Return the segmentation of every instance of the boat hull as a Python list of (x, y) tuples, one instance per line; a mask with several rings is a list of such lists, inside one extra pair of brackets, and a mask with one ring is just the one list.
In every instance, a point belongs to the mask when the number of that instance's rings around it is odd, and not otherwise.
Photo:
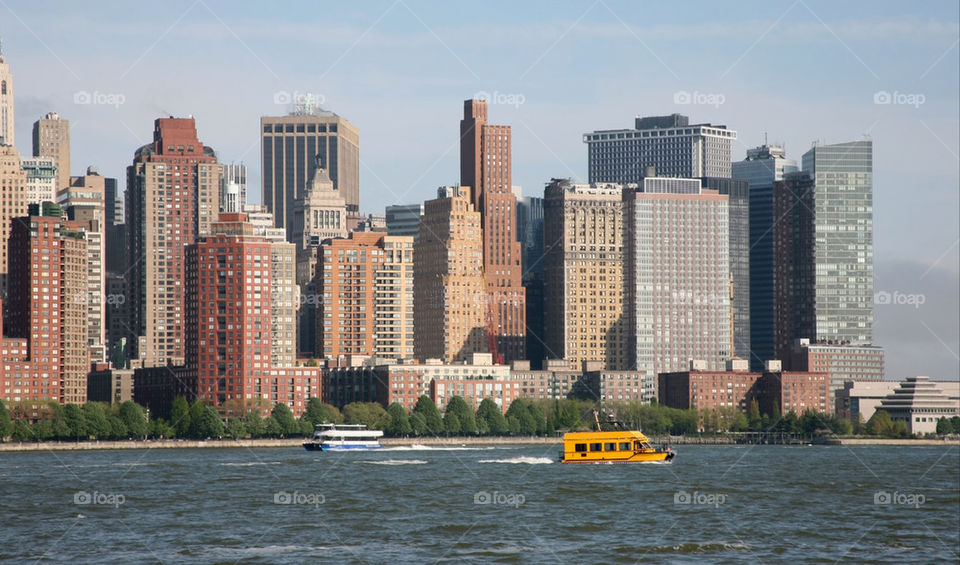
[(578, 464), (601, 463), (633, 463), (656, 462), (670, 462), (676, 454), (672, 451), (666, 452), (643, 453), (639, 453), (627, 458), (606, 458), (602, 457), (587, 459), (561, 459), (561, 463)]
[(310, 442), (304, 442), (303, 447), (308, 451), (346, 451), (369, 450), (376, 450), (384, 448), (380, 445), (373, 446), (359, 445), (355, 446), (347, 445), (346, 446), (340, 445), (333, 446)]

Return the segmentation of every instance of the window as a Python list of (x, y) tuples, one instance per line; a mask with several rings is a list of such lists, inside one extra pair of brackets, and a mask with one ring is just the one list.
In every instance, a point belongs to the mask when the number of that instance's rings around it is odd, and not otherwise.
[(579, 444), (575, 444), (574, 448), (575, 452), (586, 452), (587, 450), (587, 445), (584, 443), (577, 443)]
[(604, 451), (617, 451), (617, 444), (614, 442), (609, 442), (604, 444)]
[(629, 451), (631, 450), (631, 446), (630, 442), (621, 442), (619, 445), (619, 450), (622, 451)]
[(600, 443), (591, 443), (590, 446), (590, 451), (593, 452), (597, 452), (602, 451), (602, 444)]

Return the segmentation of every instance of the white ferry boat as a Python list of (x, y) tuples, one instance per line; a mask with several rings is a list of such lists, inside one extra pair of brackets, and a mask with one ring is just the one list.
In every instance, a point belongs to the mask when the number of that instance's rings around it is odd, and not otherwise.
[(383, 436), (383, 432), (379, 430), (368, 430), (365, 425), (350, 425), (325, 423), (317, 425), (312, 439), (303, 443), (304, 448), (309, 451), (331, 451), (363, 449), (377, 449), (382, 448), (378, 439)]

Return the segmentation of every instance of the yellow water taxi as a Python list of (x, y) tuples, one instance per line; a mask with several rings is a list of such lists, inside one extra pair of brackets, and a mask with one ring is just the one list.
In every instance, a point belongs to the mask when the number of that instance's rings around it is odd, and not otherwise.
[(675, 454), (669, 447), (659, 448), (652, 447), (647, 437), (639, 431), (631, 430), (620, 430), (602, 431), (596, 411), (594, 414), (597, 431), (565, 433), (563, 437), (563, 450), (560, 457), (561, 463), (614, 463), (671, 461)]

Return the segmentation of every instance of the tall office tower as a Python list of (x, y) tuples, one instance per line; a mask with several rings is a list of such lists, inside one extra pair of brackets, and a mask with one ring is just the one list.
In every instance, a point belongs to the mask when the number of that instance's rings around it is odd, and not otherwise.
[(6, 61), (2, 49), (2, 43), (0, 43), (0, 146), (6, 145), (10, 146), (14, 146), (15, 137), (14, 122), (14, 100), (13, 79), (9, 65)]
[(458, 186), (438, 188), (438, 198), (424, 202), (424, 213), (420, 225), (420, 234), (414, 249), (414, 350), (416, 359), (436, 358), (449, 362), (466, 359), (470, 354), (487, 352), (488, 346), (486, 317), (488, 298), (486, 283), (483, 275), (484, 255), (480, 213), (475, 210), (471, 200), (469, 187)]
[(812, 344), (830, 343), (867, 345), (872, 343), (873, 305), (872, 141), (859, 141), (829, 145), (815, 146), (802, 156), (803, 172), (784, 175), (784, 180), (774, 184), (774, 236), (773, 253), (775, 264), (775, 351), (781, 360), (790, 359), (793, 340), (808, 338)]
[(703, 188), (717, 190), (719, 194), (729, 196), (729, 256), (732, 291), (731, 296), (732, 317), (731, 328), (732, 332), (733, 356), (750, 361), (751, 355), (751, 317), (750, 254), (750, 214), (749, 185), (747, 181), (727, 178), (705, 177), (701, 179)]
[(598, 130), (584, 135), (583, 140), (588, 146), (589, 182), (639, 183), (646, 174), (648, 166), (654, 166), (658, 176), (693, 178), (702, 177), (730, 178), (732, 142), (737, 138), (737, 133), (723, 125), (701, 124), (689, 125), (689, 117), (677, 114), (666, 116), (636, 117), (634, 129)]
[[(117, 182), (115, 178), (104, 177), (105, 222), (107, 226), (119, 225), (124, 223), (124, 219), (123, 200), (121, 195), (118, 191)], [(87, 169), (86, 175), (100, 175), (97, 167), (90, 165)]]
[(465, 100), (464, 105), (464, 117), (460, 123), (460, 147), (461, 185), (472, 187), (472, 200), (475, 211), (480, 212), (483, 241), (483, 271), (489, 296), (486, 315), (488, 331), (496, 341), (496, 355), (506, 362), (525, 358), (526, 324), (526, 297), (522, 282), (522, 254), (516, 231), (516, 199), (512, 191), (511, 126), (491, 125), (487, 123), (487, 102), (483, 100)]
[(319, 372), (294, 366), (294, 323), (292, 308), (297, 292), (293, 274), (293, 245), (285, 242), (273, 242), (254, 234), (254, 228), (242, 213), (221, 215), (220, 220), (212, 225), (210, 235), (201, 236), (196, 243), (188, 245), (186, 251), (185, 309), (187, 314), (186, 347), (186, 366), (197, 369), (198, 397), (222, 409), (256, 399), (287, 403), (296, 414), (302, 411), (310, 396), (319, 396)]
[(722, 370), (731, 353), (731, 331), (728, 196), (703, 188), (699, 179), (647, 177), (636, 190), (624, 190), (625, 255), (625, 312), (631, 363), (634, 369), (653, 378), (660, 373), (687, 370), (690, 360), (704, 360), (709, 370)]
[(7, 243), (10, 233), (12, 218), (25, 216), (27, 212), (26, 189), (26, 182), (27, 173), (22, 169), (20, 156), (16, 148), (11, 145), (0, 145), (0, 295), (7, 288), (6, 284), (8, 269), (8, 250)]
[[(87, 308), (87, 339), (90, 350), (90, 362), (104, 362), (107, 358), (107, 347), (105, 318), (108, 305), (108, 298), (105, 291), (106, 279), (106, 238), (105, 207), (106, 179), (98, 174), (90, 167), (87, 175), (71, 177), (69, 186), (59, 191), (58, 202), (69, 219), (81, 223), (86, 231), (87, 247), (87, 288), (85, 293), (76, 299), (83, 300)], [(115, 303), (117, 298), (110, 298), (109, 303)]]
[(420, 220), (423, 214), (423, 204), (413, 204), (409, 205), (390, 205), (385, 207), (385, 218), (387, 231), (390, 235), (403, 236), (412, 236), (416, 242), (419, 236), (419, 228)]
[(752, 352), (750, 359), (751, 370), (757, 371), (762, 370), (764, 361), (776, 358), (774, 343), (774, 277), (773, 228), (775, 221), (773, 210), (773, 187), (775, 182), (783, 180), (784, 175), (798, 171), (795, 160), (786, 158), (784, 149), (780, 146), (764, 145), (748, 150), (745, 160), (732, 163), (733, 178), (749, 182), (749, 225), (750, 239), (749, 243), (750, 285), (750, 345)]
[(56, 202), (58, 191), (64, 187), (58, 186), (58, 170), (55, 159), (48, 157), (21, 158), (21, 165), (26, 173), (26, 197), (27, 205), (36, 203), (49, 202)]
[(293, 212), (296, 200), (314, 176), (318, 161), (326, 169), (335, 188), (343, 195), (349, 212), (359, 212), (359, 134), (357, 129), (345, 119), (331, 112), (318, 110), (280, 117), (261, 117), (261, 160), (263, 202), (274, 215), (275, 227), (285, 227), (288, 239), (292, 241), (293, 227)]
[(242, 163), (238, 164), (223, 165), (224, 173), (221, 179), (220, 194), (219, 196), (221, 213), (239, 213), (243, 212), (247, 196), (247, 170), (245, 164)]
[(600, 361), (607, 370), (622, 370), (628, 367), (630, 355), (628, 350), (624, 306), (624, 223), (622, 199), (623, 187), (615, 184), (574, 184), (564, 179), (555, 179), (546, 187), (544, 201), (544, 247), (546, 351), (549, 358), (563, 358), (578, 365), (584, 361)]
[(336, 361), (342, 357), (353, 355), (386, 357), (394, 359), (413, 358), (413, 238), (409, 236), (390, 236), (380, 232), (351, 232), (348, 239), (328, 239), (323, 242), (319, 250), (323, 260), (318, 269), (317, 293), (324, 297), (318, 309), (316, 334), (317, 338), (316, 352), (323, 358)]
[(33, 124), (33, 157), (49, 157), (54, 159), (57, 167), (57, 180), (56, 189), (61, 190), (68, 186), (70, 178), (70, 124), (68, 120), (63, 119), (55, 112), (50, 112)]
[(160, 118), (155, 121), (154, 141), (137, 149), (132, 165), (127, 168), (126, 216), (127, 220), (127, 272), (132, 354), (147, 367), (182, 363), (184, 358), (184, 247), (195, 242), (198, 236), (207, 234), (217, 217), (219, 189), (222, 169), (213, 150), (198, 141), (194, 118)]
[[(48, 398), (61, 402), (83, 404), (86, 400), (86, 377), (90, 367), (86, 328), (87, 314), (85, 302), (75, 299), (85, 294), (87, 281), (87, 255), (85, 227), (82, 223), (69, 221), (62, 217), (62, 211), (56, 203), (48, 202), (41, 205), (32, 205), (28, 216), (13, 219), (9, 243), (11, 263), (18, 268), (10, 272), (8, 314), (6, 325), (9, 337), (27, 338), (29, 360), (33, 370), (21, 381), (22, 388), (48, 391)], [(32, 394), (22, 394), (32, 398), (42, 398), (46, 393)]]
[(544, 213), (543, 198), (517, 196), (517, 230), (522, 252), (522, 281), (526, 295), (526, 352), (533, 369), (540, 369), (543, 361), (547, 356), (545, 345), (546, 337), (544, 291), (545, 278), (544, 263)]

